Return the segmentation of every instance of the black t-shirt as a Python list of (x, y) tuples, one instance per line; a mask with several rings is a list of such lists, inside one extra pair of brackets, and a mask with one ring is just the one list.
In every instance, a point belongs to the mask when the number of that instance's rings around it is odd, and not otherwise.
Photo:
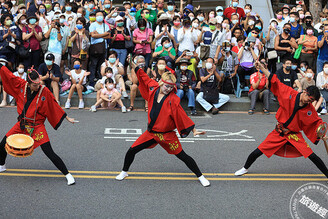
[(298, 79), (297, 73), (291, 69), (289, 74), (285, 74), (283, 70), (283, 68), (282, 68), (280, 69), (276, 72), (276, 74), (277, 76), (280, 81), (281, 82), (288, 86), (293, 87), (294, 82)]
[[(59, 77), (61, 81), (62, 74), (61, 76), (60, 67), (56, 64), (55, 63), (51, 66), (53, 67), (49, 70), (46, 64), (44, 63), (42, 63), (39, 67), (38, 72), (41, 76), (45, 76), (48, 72), (50, 76), (51, 72), (54, 76), (55, 77)], [(45, 80), (46, 84), (48, 82), (51, 82), (51, 79), (49, 78)]]
[[(114, 42), (113, 40), (112, 43), (111, 48), (118, 49), (126, 49), (125, 46), (125, 39), (122, 33), (122, 31), (117, 31), (117, 35)], [(127, 29), (125, 27), (124, 29), (124, 33), (127, 37), (128, 36), (130, 35)], [(115, 34), (116, 30), (115, 28), (111, 30), (111, 36), (112, 38)]]

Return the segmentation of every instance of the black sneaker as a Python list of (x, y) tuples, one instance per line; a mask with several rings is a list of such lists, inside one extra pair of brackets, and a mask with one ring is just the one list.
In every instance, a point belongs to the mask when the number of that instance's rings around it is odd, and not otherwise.
[(246, 84), (241, 83), (240, 86), (241, 89), (244, 89), (245, 85)]
[(214, 107), (212, 109), (212, 114), (215, 115), (219, 113), (219, 109), (218, 109)]
[(195, 108), (191, 110), (191, 115), (197, 115), (197, 112)]

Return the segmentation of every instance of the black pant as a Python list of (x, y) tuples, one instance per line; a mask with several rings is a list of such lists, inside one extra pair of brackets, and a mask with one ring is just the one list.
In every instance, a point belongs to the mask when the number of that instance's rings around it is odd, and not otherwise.
[[(124, 162), (123, 171), (128, 171), (134, 159), (136, 154), (142, 150), (147, 148), (151, 146), (152, 144), (157, 143), (153, 138), (152, 140), (148, 141), (128, 150), (126, 154)], [(179, 154), (176, 155), (179, 159), (183, 161), (192, 172), (198, 177), (200, 177), (202, 174), (193, 158), (188, 155), (182, 150)]]
[(33, 65), (34, 67), (34, 69), (38, 69), (40, 61), (41, 49), (39, 50), (31, 51), (28, 58), (24, 59), (23, 63), (24, 63), (25, 70), (26, 70), (32, 67)]
[[(64, 163), (60, 157), (56, 154), (55, 153), (52, 148), (50, 142), (46, 142), (48, 143), (45, 143), (40, 146), (45, 155), (49, 158), (58, 169), (65, 175), (66, 175), (69, 173)], [(4, 165), (7, 155), (7, 153), (5, 149), (6, 139), (6, 135), (2, 140), (0, 144), (0, 165)]]
[(94, 79), (97, 78), (101, 78), (101, 74), (100, 71), (101, 65), (105, 60), (105, 54), (101, 54), (97, 55), (90, 55), (89, 60), (90, 60), (89, 67), (90, 74), (88, 78), (89, 78), (89, 84), (90, 86), (94, 86), (95, 84)]
[(239, 65), (237, 72), (237, 73), (239, 77), (240, 84), (245, 86), (246, 82), (245, 77), (247, 75), (252, 75), (250, 74), (254, 73), (255, 69), (254, 67), (249, 70), (246, 70), (240, 66)]
[[(324, 175), (328, 178), (328, 170), (323, 161), (314, 153), (312, 153), (308, 158), (315, 164)], [(248, 169), (256, 160), (259, 157), (264, 153), (262, 152), (257, 148), (250, 154), (244, 166), (245, 169)]]

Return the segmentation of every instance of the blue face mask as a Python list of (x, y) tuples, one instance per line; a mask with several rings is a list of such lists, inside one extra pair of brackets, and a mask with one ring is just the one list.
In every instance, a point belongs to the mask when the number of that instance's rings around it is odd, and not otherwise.
[(152, 5), (148, 4), (150, 5), (147, 5), (147, 9), (150, 10), (152, 9)]
[(167, 49), (170, 48), (171, 44), (169, 43), (168, 43), (163, 46)]
[(110, 4), (106, 4), (104, 5), (106, 9), (108, 9), (112, 6)]
[(292, 70), (296, 70), (297, 69), (297, 65), (292, 65)]
[(103, 16), (97, 16), (96, 19), (97, 22), (102, 22), (103, 20)]
[(221, 11), (220, 10), (217, 14), (219, 15), (217, 16), (223, 16), (223, 12)]
[(60, 22), (61, 24), (65, 22), (65, 19), (61, 18), (60, 17)]
[(94, 4), (90, 4), (87, 6), (91, 9), (94, 8)]
[(291, 17), (290, 20), (291, 23), (294, 23), (296, 21), (294, 17)]
[(33, 25), (34, 24), (36, 23), (36, 19), (34, 18), (33, 18), (29, 20), (29, 23)]
[(301, 67), (301, 71), (305, 72), (306, 70), (306, 68), (305, 67)]
[(256, 29), (257, 27), (260, 31), (262, 28), (261, 26), (255, 26)]
[(45, 9), (41, 8), (43, 9), (39, 9), (39, 11), (41, 14), (45, 13)]
[(200, 16), (197, 17), (200, 22), (203, 22), (204, 21), (204, 17)]
[(233, 7), (237, 7), (238, 6), (238, 2), (233, 2), (232, 5)]
[(51, 60), (45, 60), (45, 64), (48, 66), (51, 66), (53, 63), (53, 61)]
[(133, 18), (134, 17), (136, 13), (134, 12), (130, 12), (130, 14)]
[(174, 7), (175, 6), (170, 5), (168, 6), (167, 7), (168, 11), (173, 11)]
[(80, 70), (80, 65), (78, 64), (76, 65), (74, 65), (74, 69), (78, 70), (79, 68)]
[(79, 30), (83, 29), (83, 25), (82, 24), (78, 24), (77, 23), (76, 28)]
[(65, 9), (67, 11), (71, 11), (72, 9), (72, 7), (70, 6), (66, 6)]
[(108, 61), (112, 64), (114, 64), (116, 60), (116, 58), (109, 58)]

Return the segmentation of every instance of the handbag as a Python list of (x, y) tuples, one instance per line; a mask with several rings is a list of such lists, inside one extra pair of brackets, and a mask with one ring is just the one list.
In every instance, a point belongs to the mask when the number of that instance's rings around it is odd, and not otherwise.
[(63, 92), (69, 90), (71, 86), (71, 81), (68, 79), (65, 80), (60, 84), (61, 88), (62, 93)]
[[(94, 55), (105, 54), (106, 50), (105, 43), (105, 39), (103, 39), (103, 41), (99, 43), (93, 44), (90, 45), (90, 55)], [(105, 25), (103, 22), (104, 28), (104, 33), (105, 31)]]
[(267, 56), (269, 60), (274, 59), (276, 59), (278, 56), (278, 54), (276, 50), (271, 50), (273, 51), (269, 51), (267, 54)]
[[(203, 98), (208, 102), (212, 104), (217, 104), (219, 100), (219, 94), (218, 83), (216, 79), (214, 73), (213, 75), (214, 77), (214, 81), (211, 86), (205, 86), (206, 82), (201, 85), (203, 93)], [(206, 75), (207, 77), (208, 73), (206, 70)]]
[[(19, 57), (25, 59), (29, 57), (30, 55), (30, 40), (28, 40), (28, 42), (29, 44), (27, 48), (22, 44), (16, 47), (17, 51), (16, 51)], [(29, 33), (28, 28), (29, 27), (26, 27), (27, 33)]]
[[(296, 50), (293, 58), (295, 59), (299, 59), (300, 57), (303, 46), (301, 43), (300, 46), (299, 44), (297, 49), (298, 50)], [(302, 41), (304, 41), (305, 37), (305, 34), (304, 37)]]
[[(135, 47), (134, 53), (137, 55), (141, 55), (145, 56), (147, 54), (147, 50), (146, 45), (148, 44), (139, 44), (142, 45), (142, 48), (136, 49)], [(148, 38), (148, 28), (146, 28), (146, 41)]]

